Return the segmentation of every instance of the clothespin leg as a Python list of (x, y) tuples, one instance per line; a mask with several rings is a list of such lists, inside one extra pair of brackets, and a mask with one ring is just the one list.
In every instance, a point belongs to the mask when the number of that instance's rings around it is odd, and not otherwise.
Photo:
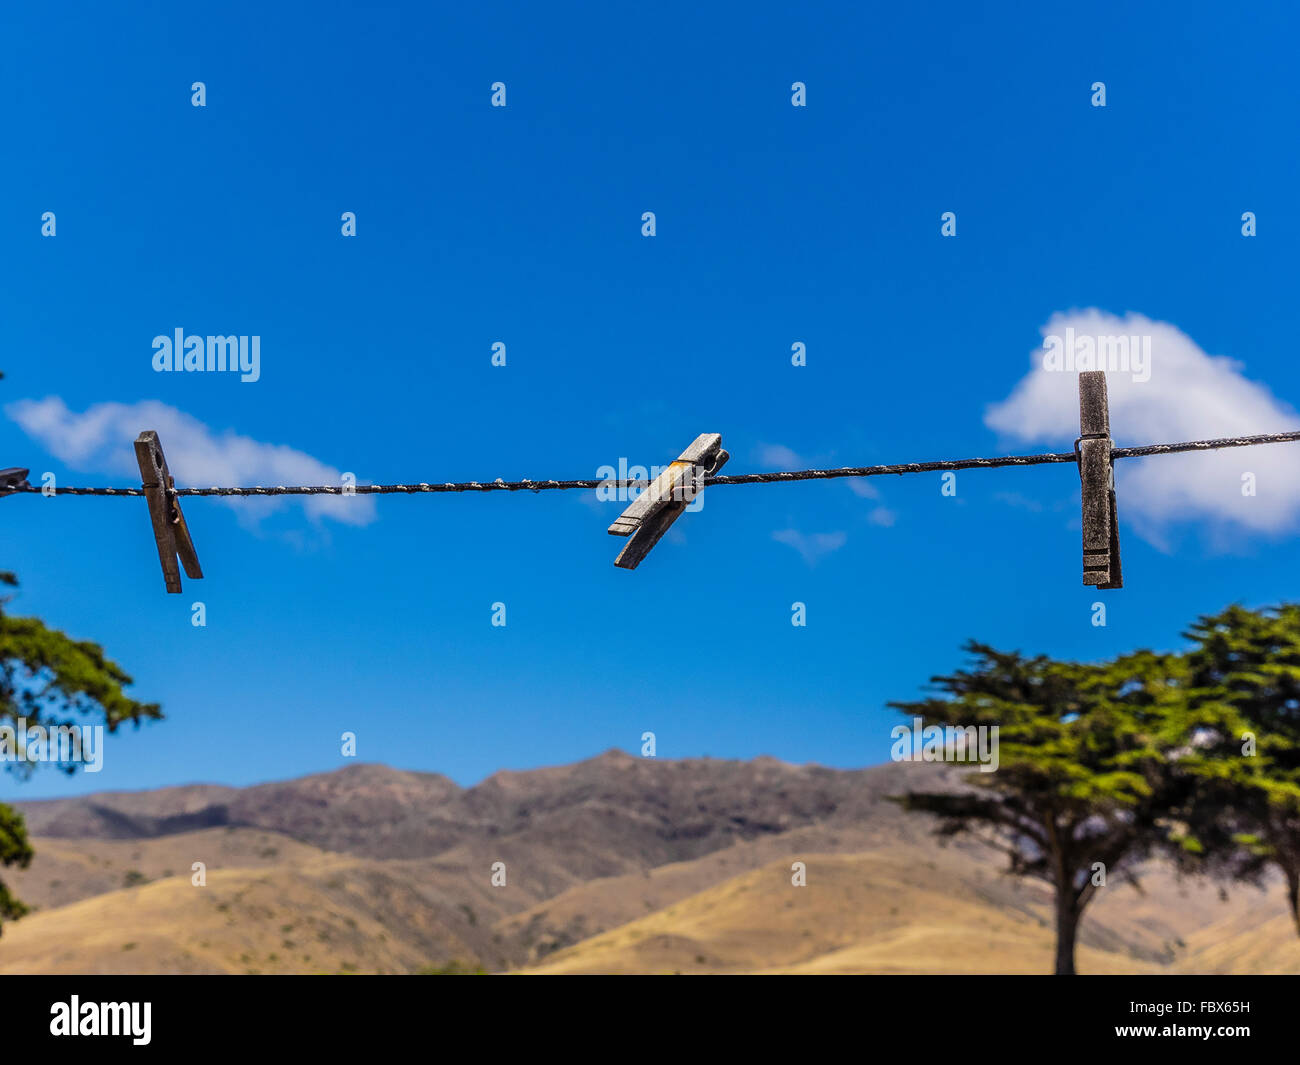
[(1104, 589), (1117, 589), (1123, 587), (1117, 513), (1116, 493), (1113, 487), (1109, 493), (1110, 533), (1109, 571), (1110, 579), (1109, 583), (1099, 586)]
[(668, 530), (685, 507), (679, 504), (663, 508), (645, 521), (629, 539), (614, 561), (618, 568), (635, 569)]
[(179, 498), (173, 495), (171, 500), (174, 512), (173, 522), (176, 528), (174, 537), (176, 552), (187, 575), (193, 579), (202, 579), (203, 575), (189, 531), (187, 522), (180, 508)]

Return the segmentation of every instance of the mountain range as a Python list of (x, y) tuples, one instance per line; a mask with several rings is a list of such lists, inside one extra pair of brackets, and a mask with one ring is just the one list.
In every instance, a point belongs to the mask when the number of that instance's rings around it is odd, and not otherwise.
[[(963, 775), (946, 766), (910, 762), (847, 771), (777, 761), (657, 760), (611, 751), (574, 765), (501, 772), (468, 789), (441, 775), (360, 764), (304, 778), (243, 788), (199, 785), (18, 803), (37, 852), (29, 869), (0, 869), (0, 875), (34, 911), (0, 934), (0, 973), (808, 973), (1051, 972), (1052, 912), (1047, 886), (1007, 876), (1002, 857), (975, 841), (938, 841), (927, 816), (905, 812), (888, 798), (911, 788), (960, 789)], [(1082, 972), (1300, 972), (1300, 947), (1278, 883), (1260, 889), (1181, 878), (1153, 861), (1138, 882), (1105, 887), (1084, 918), (1077, 965)]]

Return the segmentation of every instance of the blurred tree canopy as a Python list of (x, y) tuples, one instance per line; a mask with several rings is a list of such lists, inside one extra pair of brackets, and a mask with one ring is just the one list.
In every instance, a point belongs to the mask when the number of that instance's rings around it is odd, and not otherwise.
[[(56, 762), (37, 759), (16, 745), (22, 732), (17, 726), (21, 719), (24, 731), (39, 726), (53, 734), (52, 730), (85, 723), (102, 724), (110, 734), (128, 720), (138, 726), (142, 720), (161, 718), (160, 706), (131, 700), (122, 689), (132, 683), (131, 678), (93, 642), (75, 640), (34, 618), (11, 617), (4, 608), (13, 596), (0, 597), (0, 751), (4, 751), (3, 767), (25, 777), (42, 764), (73, 773), (81, 766), (79, 761)], [(27, 866), (33, 854), (21, 815), (11, 807), (0, 803), (0, 866)], [(0, 921), (19, 918), (27, 909), (0, 880)], [(0, 571), (0, 584), (13, 588), (18, 582), (12, 573)]]
[(1187, 658), (1190, 673), (1188, 699), (1196, 717), (1217, 719), (1218, 724), (1199, 733), (1189, 764), (1201, 779), (1190, 821), (1190, 831), (1199, 835), (1206, 846), (1206, 862), (1215, 872), (1257, 884), (1270, 867), (1279, 870), (1285, 880), (1292, 917), (1300, 934), (1300, 604), (1284, 604), (1255, 612), (1235, 605), (1216, 615), (1202, 616), (1185, 635), (1194, 642)]
[(1158, 854), (1172, 858), (1183, 872), (1258, 883), (1275, 867), (1287, 882), (1289, 904), (1300, 933), (1300, 605), (1287, 605), (1255, 611), (1238, 606), (1199, 619), (1184, 636), (1192, 642), (1185, 654), (1164, 654), (1143, 650), (1094, 664), (1025, 656), (972, 641), (965, 646), (971, 666), (931, 680), (938, 694), (921, 700), (889, 703), (891, 707), (947, 730), (998, 727), (997, 771), (970, 773), (950, 789), (908, 792), (895, 798), (906, 808), (935, 815), (940, 836), (974, 835), (1006, 855), (1011, 874), (1042, 880), (1052, 889), (1056, 915), (1056, 974), (1072, 974), (1080, 919), (1100, 888), (1117, 880), (1134, 882), (1141, 863)]

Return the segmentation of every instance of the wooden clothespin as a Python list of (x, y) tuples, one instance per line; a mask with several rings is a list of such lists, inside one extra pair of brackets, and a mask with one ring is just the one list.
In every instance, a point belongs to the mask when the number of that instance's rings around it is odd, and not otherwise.
[(25, 468), (7, 468), (0, 470), (0, 496), (5, 496), (29, 488), (28, 479), (30, 470)]
[(730, 457), (722, 448), (720, 434), (700, 434), (691, 445), (638, 496), (607, 531), (613, 535), (632, 537), (615, 560), (615, 566), (634, 570), (703, 487), (703, 478), (718, 471)]
[(1081, 485), (1082, 508), (1083, 584), (1106, 589), (1122, 588), (1122, 578), (1106, 382), (1104, 371), (1088, 371), (1079, 373), (1080, 419), (1080, 437), (1075, 446)]
[(203, 576), (158, 436), (155, 431), (142, 431), (134, 444), (165, 581), (168, 593), (180, 593), (182, 589), (177, 559), (178, 555), (188, 577), (200, 580)]

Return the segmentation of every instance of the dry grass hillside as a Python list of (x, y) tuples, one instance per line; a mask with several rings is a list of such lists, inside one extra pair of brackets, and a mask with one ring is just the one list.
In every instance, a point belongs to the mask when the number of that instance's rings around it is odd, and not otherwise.
[[(0, 874), (36, 912), (2, 929), (0, 973), (404, 973), (451, 968), (532, 973), (818, 973), (1049, 972), (1052, 953), (1050, 898), (1044, 886), (1005, 877), (999, 857), (973, 844), (939, 846), (926, 819), (902, 811), (886, 797), (911, 787), (958, 787), (960, 777), (939, 766), (907, 763), (846, 772), (775, 761), (645, 760), (612, 751), (583, 763), (528, 772), (502, 772), (467, 790), (438, 775), (361, 765), (297, 780), (242, 789), (198, 786), (21, 804), (38, 851), (30, 868)], [(1144, 893), (1119, 885), (1105, 889), (1084, 922), (1079, 958), (1081, 972), (1300, 972), (1300, 945), (1275, 884), (1265, 891), (1235, 887), (1225, 902), (1214, 884), (1180, 880), (1156, 865), (1143, 876)], [(790, 884), (795, 861), (806, 864), (807, 886)], [(495, 862), (505, 862), (505, 886), (490, 883)], [(194, 863), (203, 863), (207, 883), (193, 884)]]

